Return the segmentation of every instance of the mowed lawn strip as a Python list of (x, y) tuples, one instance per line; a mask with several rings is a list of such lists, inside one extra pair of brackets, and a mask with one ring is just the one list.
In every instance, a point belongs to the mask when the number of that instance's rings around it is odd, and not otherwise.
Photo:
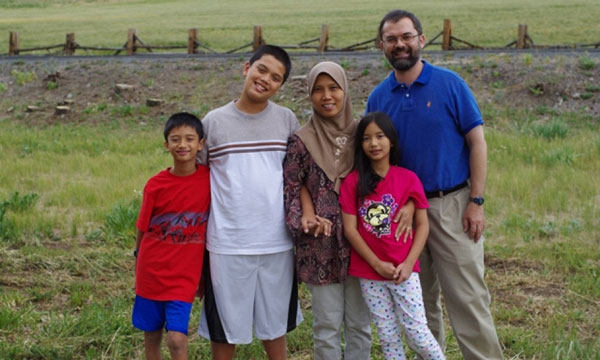
[[(597, 20), (600, 15), (600, 4), (593, 0), (583, 0), (567, 2), (557, 0), (539, 1), (505, 0), (485, 3), (460, 0), (443, 1), (427, 0), (403, 5), (389, 0), (370, 2), (355, 0), (340, 2), (325, 2), (316, 0), (298, 1), (249, 1), (236, 0), (219, 2), (183, 0), (176, 1), (158, 0), (59, 0), (55, 1), (33, 0), (16, 1), (2, 0), (0, 4), (0, 33), (5, 34), (7, 39), (0, 43), (0, 54), (8, 53), (8, 32), (19, 32), (20, 48), (28, 48), (64, 44), (66, 33), (75, 33), (76, 42), (83, 46), (122, 47), (126, 41), (128, 29), (133, 28), (144, 43), (152, 45), (187, 45), (188, 29), (198, 28), (200, 42), (219, 52), (235, 49), (252, 41), (254, 25), (263, 26), (263, 36), (269, 44), (292, 45), (319, 37), (323, 23), (330, 26), (329, 45), (340, 48), (374, 38), (379, 21), (388, 10), (404, 6), (422, 20), (425, 35), (431, 39), (442, 31), (444, 19), (451, 19), (453, 26), (453, 36), (483, 47), (502, 47), (517, 39), (518, 24), (528, 24), (528, 34), (536, 44), (556, 45), (597, 43), (600, 24)], [(87, 54), (80, 50), (76, 54)]]

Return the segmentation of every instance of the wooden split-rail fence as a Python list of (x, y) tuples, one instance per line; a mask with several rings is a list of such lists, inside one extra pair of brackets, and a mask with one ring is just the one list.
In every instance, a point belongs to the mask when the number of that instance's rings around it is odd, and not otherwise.
[[(74, 55), (76, 50), (114, 52), (114, 56), (126, 51), (127, 55), (135, 55), (139, 49), (144, 49), (151, 53), (155, 50), (175, 50), (186, 49), (188, 54), (210, 53), (217, 54), (219, 53), (198, 40), (198, 29), (194, 28), (188, 31), (187, 44), (168, 46), (150, 45), (143, 42), (134, 28), (127, 31), (127, 41), (120, 47), (83, 46), (76, 42), (74, 33), (67, 33), (65, 42), (56, 45), (26, 48), (20, 48), (19, 41), (19, 36), (17, 32), (9, 32), (9, 51), (7, 55), (12, 56), (20, 55), (26, 52), (47, 51), (58, 49), (58, 53), (68, 56)], [(323, 24), (321, 30), (320, 36), (294, 45), (278, 45), (285, 49), (310, 50), (315, 50), (319, 52), (336, 51), (358, 51), (380, 46), (380, 39), (374, 38), (343, 47), (337, 48), (329, 44), (329, 25)], [(458, 38), (452, 35), (452, 27), (450, 19), (445, 19), (442, 31), (432, 38), (425, 46), (434, 45), (440, 45), (442, 50), (479, 49), (488, 49)], [(536, 45), (528, 34), (527, 25), (520, 24), (518, 28), (517, 39), (503, 47), (520, 49), (537, 48), (582, 48), (589, 47), (600, 48), (600, 42), (587, 44), (563, 45)], [(223, 53), (228, 54), (251, 48), (254, 52), (260, 45), (267, 44), (262, 34), (262, 27), (257, 25), (253, 30), (253, 41)]]

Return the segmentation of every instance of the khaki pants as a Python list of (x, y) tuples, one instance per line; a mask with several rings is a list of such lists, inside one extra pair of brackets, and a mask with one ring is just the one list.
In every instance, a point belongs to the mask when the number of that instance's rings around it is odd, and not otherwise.
[(490, 309), (490, 295), (484, 280), (484, 267), (483, 236), (476, 244), (463, 230), (462, 217), (469, 201), (470, 188), (467, 187), (442, 197), (428, 199), (430, 206), (428, 213), (430, 232), (426, 245), (420, 258), (421, 270), (420, 276), (427, 319), (429, 327), (443, 349), (445, 349), (445, 338), (440, 295), (440, 289), (443, 294), (451, 325), (463, 355), (464, 359), (502, 359), (503, 357)]
[(346, 344), (344, 351), (344, 360), (370, 360), (371, 331), (370, 326), (370, 314), (362, 296), (359, 280), (349, 275), (343, 283), (324, 285), (307, 285), (312, 297), (314, 352), (314, 360), (338, 360), (342, 358), (341, 349), (341, 328), (344, 324), (344, 336)]

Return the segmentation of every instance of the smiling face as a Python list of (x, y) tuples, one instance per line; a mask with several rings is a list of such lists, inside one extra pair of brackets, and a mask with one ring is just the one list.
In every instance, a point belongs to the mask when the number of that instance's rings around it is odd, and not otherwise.
[(242, 97), (253, 103), (266, 103), (279, 89), (283, 83), (285, 72), (285, 65), (271, 55), (266, 54), (251, 64), (247, 62), (244, 67), (243, 74), (245, 77), (244, 87), (242, 93)]
[(172, 129), (168, 135), (164, 145), (166, 149), (170, 152), (173, 157), (175, 163), (181, 164), (189, 162), (195, 162), (197, 153), (203, 149), (204, 139), (200, 138), (196, 130), (192, 127), (184, 125)]
[(344, 103), (344, 92), (340, 86), (328, 75), (323, 73), (318, 76), (313, 86), (311, 96), (312, 105), (315, 111), (324, 118), (332, 118), (339, 114), (343, 107)]
[(424, 45), (425, 39), (424, 35), (419, 34), (410, 18), (405, 17), (395, 22), (388, 21), (383, 24), (381, 35), (381, 44), (384, 54), (394, 69), (401, 71), (406, 71), (412, 68), (420, 59), (420, 53), (421, 49)]
[(365, 129), (362, 140), (362, 148), (367, 157), (373, 162), (381, 162), (389, 164), (391, 144), (390, 139), (385, 134), (383, 130), (379, 127), (375, 121), (372, 121)]

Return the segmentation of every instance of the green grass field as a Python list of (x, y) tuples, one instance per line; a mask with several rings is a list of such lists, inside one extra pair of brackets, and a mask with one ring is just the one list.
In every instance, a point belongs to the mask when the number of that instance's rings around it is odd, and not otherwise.
[[(8, 53), (8, 32), (14, 31), (19, 33), (21, 48), (55, 45), (64, 43), (66, 33), (74, 32), (78, 43), (83, 46), (121, 47), (125, 42), (128, 28), (136, 28), (139, 36), (148, 45), (187, 45), (187, 31), (191, 28), (199, 28), (199, 41), (218, 51), (226, 51), (242, 46), (252, 40), (254, 24), (263, 26), (263, 35), (267, 42), (282, 45), (293, 45), (319, 36), (322, 23), (330, 25), (330, 45), (339, 48), (374, 38), (379, 20), (388, 10), (405, 5), (391, 0), (371, 2), (356, 0), (325, 2), (316, 0), (298, 1), (251, 1), (233, 0), (229, 1), (155, 0), (0, 0), (0, 33), (6, 36), (0, 44), (0, 54)], [(427, 37), (432, 38), (442, 30), (444, 18), (452, 19), (454, 36), (481, 46), (503, 46), (517, 39), (518, 24), (527, 24), (530, 35), (536, 44), (584, 44), (600, 42), (600, 3), (594, 0), (577, 0), (568, 2), (557, 0), (507, 0), (488, 2), (465, 0), (440, 1), (426, 0), (407, 4), (407, 9), (420, 16)]]
[[(0, 219), (0, 359), (118, 359), (141, 358), (143, 336), (129, 324), (133, 293), (133, 258), (134, 226), (144, 181), (172, 161), (162, 146), (161, 127), (165, 117), (152, 115), (142, 105), (111, 103), (91, 104), (69, 120), (36, 121), (15, 99), (16, 110), (0, 115)], [(506, 359), (598, 359), (600, 355), (600, 235), (600, 201), (597, 178), (600, 171), (600, 119), (585, 107), (560, 111), (542, 104), (526, 109), (484, 100), (488, 97), (508, 96), (499, 84), (490, 96), (479, 84), (476, 90), (484, 114), (489, 152), (489, 173), (486, 194), (486, 279), (493, 297), (492, 310)], [(167, 92), (184, 108), (199, 109), (199, 116), (220, 103), (210, 99), (229, 86), (211, 80), (217, 73), (239, 82), (239, 60), (204, 68), (206, 78), (191, 80), (177, 74), (175, 82), (194, 81), (197, 93), (207, 92), (203, 97), (185, 97), (173, 90)], [(452, 67), (475, 85), (475, 78), (492, 70), (502, 72), (504, 62), (527, 62), (532, 69), (542, 69), (548, 58), (489, 56)], [(290, 359), (311, 359), (312, 341), (309, 293), (301, 287), (301, 302), (306, 321), (287, 338)], [(190, 326), (190, 353), (193, 359), (209, 358), (209, 344), (195, 335), (200, 307), (195, 305)], [(68, 65), (58, 70), (68, 75), (79, 66), (90, 74), (107, 70), (128, 73), (134, 69), (107, 63), (97, 67), (90, 64)], [(275, 99), (294, 108), (300, 117), (308, 103), (294, 100), (293, 84), (288, 84)], [(236, 359), (264, 359), (262, 346), (258, 342), (238, 348)], [(448, 330), (448, 359), (461, 359), (455, 339)], [(365, 72), (363, 68), (350, 60), (342, 61), (353, 78)], [(367, 69), (379, 79), (386, 75), (386, 67), (382, 62)], [(5, 66), (22, 74), (36, 70), (25, 63)], [(139, 68), (131, 74), (147, 85), (148, 68)], [(354, 94), (354, 104), (360, 113), (364, 95)], [(381, 359), (380, 346), (375, 338), (372, 358)], [(573, 70), (594, 78), (597, 73), (580, 67)], [(155, 71), (167, 71), (164, 64), (147, 65)], [(21, 86), (34, 90), (38, 85), (31, 81)], [(6, 95), (21, 85), (13, 84), (3, 91)], [(42, 97), (50, 96), (64, 85), (56, 90), (45, 90)], [(587, 84), (594, 97), (598, 85)], [(537, 72), (551, 83), (554, 76)], [(0, 108), (12, 105), (2, 99)], [(186, 70), (188, 62), (176, 66)]]

